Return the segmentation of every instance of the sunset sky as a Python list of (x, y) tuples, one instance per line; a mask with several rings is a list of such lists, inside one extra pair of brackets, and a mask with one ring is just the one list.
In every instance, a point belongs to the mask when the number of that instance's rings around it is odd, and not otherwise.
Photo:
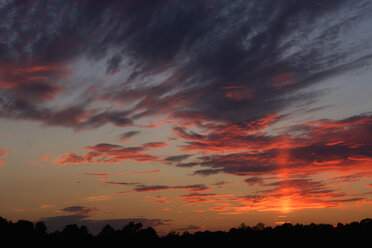
[(297, 223), (328, 223), (349, 222), (372, 216), (372, 1), (363, 0), (76, 0), (0, 0), (0, 216), (15, 221), (22, 219), (45, 222), (51, 231), (71, 223), (88, 226), (89, 230), (97, 232), (107, 222), (118, 228), (132, 220), (153, 226), (160, 234), (172, 231), (226, 230), (244, 223), (251, 226), (261, 222), (272, 226), (286, 222)]

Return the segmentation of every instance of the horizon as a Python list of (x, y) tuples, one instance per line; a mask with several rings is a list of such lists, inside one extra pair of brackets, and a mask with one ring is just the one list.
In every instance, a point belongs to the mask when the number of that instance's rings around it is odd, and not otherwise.
[(8, 0), (0, 2), (0, 216), (12, 221), (23, 219), (63, 227), (69, 222), (102, 225), (105, 221), (119, 225), (133, 221), (152, 227), (162, 234), (174, 230), (224, 230), (244, 223), (251, 227), (259, 222), (272, 226), (288, 223), (349, 223), (371, 217), (372, 207), (372, 37), (372, 1), (332, 0), (325, 1), (215, 0), (176, 1), (162, 0), (83, 0), (45, 1)]

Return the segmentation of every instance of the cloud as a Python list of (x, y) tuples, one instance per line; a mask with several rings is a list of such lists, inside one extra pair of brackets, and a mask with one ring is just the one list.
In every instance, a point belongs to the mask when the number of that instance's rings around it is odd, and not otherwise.
[(103, 176), (107, 176), (110, 174), (104, 173), (87, 173), (84, 175), (91, 176), (101, 176), (99, 177)]
[(177, 198), (182, 199), (180, 200), (189, 204), (195, 204), (214, 203), (218, 203), (226, 201), (228, 202), (229, 201), (232, 199), (233, 194), (228, 194), (222, 195), (224, 194), (219, 194), (209, 193), (211, 194), (200, 193), (194, 192), (196, 193), (190, 193), (186, 195), (182, 195)]
[(231, 182), (221, 181), (219, 181), (215, 183), (212, 185), (219, 187), (217, 188), (222, 188), (224, 186), (228, 184), (231, 184)]
[[(191, 163), (207, 168), (195, 172), (194, 175), (202, 175), (206, 176), (221, 172), (241, 176), (251, 176), (244, 180), (246, 185), (261, 190), (243, 197), (228, 197), (219, 201), (210, 200), (211, 196), (193, 196), (185, 199), (189, 200), (196, 198), (196, 202), (203, 202), (214, 205), (209, 210), (224, 214), (237, 214), (246, 213), (253, 210), (260, 211), (271, 211), (288, 212), (301, 209), (314, 208), (331, 208), (338, 207), (348, 204), (367, 204), (370, 200), (363, 190), (348, 191), (348, 184), (358, 182), (367, 183), (371, 175), (370, 165), (372, 160), (370, 131), (372, 126), (371, 114), (362, 114), (339, 120), (332, 120), (326, 119), (297, 124), (289, 127), (282, 133), (266, 133), (265, 125), (258, 124), (250, 126), (238, 128), (234, 126), (225, 125), (225, 130), (216, 127), (204, 128), (203, 134), (187, 130), (183, 127), (176, 130), (176, 134), (183, 139), (186, 143), (182, 149), (192, 148), (196, 151), (210, 151), (192, 159)], [(239, 136), (247, 142), (240, 145), (239, 140)], [(322, 181), (314, 180), (319, 176), (326, 178)], [(256, 142), (258, 137), (265, 142), (261, 144)], [(334, 177), (332, 173), (341, 173), (341, 176)], [(230, 142), (237, 139), (236, 143)]]
[(276, 211), (284, 213), (302, 209), (331, 208), (339, 207), (345, 204), (356, 203), (366, 203), (370, 200), (361, 193), (350, 193), (346, 190), (326, 181), (318, 181), (308, 178), (291, 178), (287, 175), (278, 175), (276, 179), (271, 177), (272, 182), (262, 183), (259, 191), (253, 194), (239, 197), (233, 197), (226, 199), (220, 203), (217, 202), (214, 207), (209, 208), (212, 211), (216, 211), (222, 214), (240, 214), (247, 213), (251, 211)]
[(87, 201), (92, 202), (101, 201), (105, 201), (113, 199), (113, 196), (109, 195), (95, 195), (97, 196), (93, 196), (85, 197), (84, 200)]
[(140, 175), (155, 174), (163, 172), (160, 170), (152, 170), (150, 171), (137, 171), (125, 172), (123, 171), (118, 173), (120, 177), (121, 176), (127, 176)]
[(205, 128), (208, 133), (204, 135), (189, 131), (184, 128), (178, 127), (174, 128), (174, 132), (178, 137), (187, 141), (187, 145), (183, 146), (183, 150), (190, 151), (237, 151), (247, 149), (271, 149), (277, 147), (282, 147), (289, 146), (288, 141), (283, 140), (282, 137), (272, 137), (267, 135), (263, 135), (262, 131), (266, 129), (269, 125), (274, 123), (279, 120), (279, 116), (272, 114), (266, 117), (256, 120), (247, 121), (240, 124), (226, 124), (216, 125), (211, 127), (207, 126)]
[(134, 174), (140, 174), (142, 175), (147, 174), (154, 174), (161, 173), (161, 170), (153, 170), (149, 171), (146, 171), (132, 172)]
[(168, 203), (169, 201), (169, 199), (165, 197), (160, 196), (150, 197), (152, 196), (147, 196), (143, 199), (139, 201), (146, 202), (153, 202), (157, 204), (161, 204)]
[(120, 136), (120, 141), (125, 142), (130, 140), (130, 138), (134, 136), (139, 134), (141, 132), (139, 131), (130, 131), (128, 132), (122, 133)]
[(90, 232), (95, 235), (99, 233), (103, 228), (107, 224), (111, 225), (114, 229), (122, 229), (123, 227), (131, 222), (142, 223), (145, 227), (149, 226), (153, 227), (157, 227), (170, 224), (171, 220), (167, 219), (158, 219), (136, 218), (110, 219), (97, 220), (91, 219), (89, 215), (74, 214), (76, 215), (71, 215), (55, 216), (42, 218), (38, 221), (44, 222), (48, 227), (48, 232), (52, 232), (58, 230), (62, 230), (66, 225), (71, 224), (76, 224), (79, 226), (83, 225), (87, 227)]
[(182, 155), (178, 155), (166, 157), (164, 160), (166, 161), (173, 162), (180, 162), (190, 157), (191, 156), (193, 156), (188, 154), (184, 154)]
[(143, 153), (142, 152), (149, 148), (145, 147), (124, 147), (117, 145), (101, 143), (94, 146), (88, 146), (84, 148), (91, 151), (81, 155), (76, 154), (73, 152), (67, 153), (60, 156), (53, 163), (63, 165), (71, 164), (94, 163), (117, 163), (126, 160), (133, 160), (137, 162), (152, 162), (160, 160), (158, 156), (151, 155)]
[(85, 148), (87, 149), (99, 152), (102, 151), (109, 151), (114, 149), (121, 148), (121, 146), (117, 145), (103, 143), (99, 143), (101, 144), (98, 144), (94, 146), (89, 146)]
[(193, 192), (206, 191), (210, 190), (210, 188), (203, 184), (193, 184), (195, 185), (176, 186), (156, 185), (146, 186), (148, 185), (137, 185), (134, 189), (133, 191), (129, 191), (119, 192), (122, 193), (133, 193), (152, 192), (162, 191), (173, 190), (185, 190)]
[[(186, 125), (202, 125), (213, 120), (231, 123), (240, 123), (261, 118), (271, 113), (276, 113), (293, 104), (317, 97), (313, 92), (296, 93), (325, 79), (369, 64), (372, 51), (368, 45), (371, 38), (370, 32), (357, 32), (370, 24), (369, 13), (370, 1), (363, 1), (358, 5), (346, 0), (333, 0), (321, 6), (309, 1), (274, 3), (268, 0), (252, 1), (249, 5), (236, 1), (220, 1), (212, 9), (207, 1), (194, 1), (190, 4), (168, 1), (156, 1), (149, 4), (142, 1), (130, 2), (114, 0), (103, 4), (97, 1), (81, 2), (69, 1), (45, 3), (41, 2), (8, 2), (1, 6), (2, 37), (0, 41), (1, 87), (0, 117), (19, 120), (33, 120), (49, 125), (69, 127), (79, 130), (96, 128), (108, 124), (122, 127), (134, 125), (134, 120), (160, 114), (172, 116)], [(95, 75), (87, 80), (77, 80), (76, 75), (83, 75), (79, 62), (83, 64)], [(79, 90), (90, 86), (97, 89), (98, 94), (87, 94), (85, 90)], [(111, 110), (117, 103), (122, 111)], [(91, 65), (99, 65), (104, 70), (97, 70)], [(184, 115), (174, 113), (190, 113), (189, 118)], [(256, 12), (258, 7), (264, 12)], [(77, 98), (80, 104), (75, 104)]]
[(167, 144), (164, 142), (148, 142), (150, 143), (145, 143), (140, 146), (128, 147), (123, 147), (123, 146), (105, 143), (100, 143), (93, 146), (87, 146), (83, 148), (90, 151), (84, 154), (80, 155), (73, 152), (69, 152), (59, 156), (54, 160), (54, 164), (59, 164), (63, 166), (70, 164), (97, 163), (118, 163), (125, 160), (133, 160), (137, 162), (174, 162), (181, 161), (191, 156), (192, 155), (179, 155), (171, 156), (164, 158), (159, 156), (151, 155), (144, 152), (149, 151), (152, 149), (157, 149), (165, 146)]
[(204, 210), (198, 209), (194, 209), (193, 212), (199, 213), (203, 213), (206, 211)]
[(225, 91), (226, 89), (230, 89), (225, 93), (225, 97), (228, 98), (232, 99), (237, 101), (250, 100), (253, 98), (253, 90), (242, 87), (238, 89), (234, 87), (230, 86), (231, 87), (224, 87)]
[(343, 185), (361, 181), (364, 180), (370, 180), (370, 179), (372, 176), (372, 171), (370, 170), (365, 170), (367, 171), (357, 172), (353, 172), (345, 175), (339, 176), (332, 178), (328, 179), (333, 183)]
[(262, 185), (263, 183), (263, 178), (259, 177), (251, 177), (244, 180), (244, 182), (248, 184), (250, 186)]
[(2, 76), (0, 83), (0, 89), (3, 89), (9, 93), (12, 97), (21, 101), (26, 101), (30, 103), (37, 103), (51, 101), (55, 99), (58, 94), (62, 93), (63, 89), (60, 85), (51, 83), (52, 80), (62, 79), (68, 75), (69, 71), (68, 66), (63, 64), (49, 64), (27, 63), (19, 65), (15, 63), (0, 62), (1, 66), (0, 73)]
[(143, 185), (139, 183), (135, 183), (121, 182), (114, 182), (108, 181), (110, 182), (104, 182), (105, 184), (114, 185), (119, 185), (128, 186), (132, 186)]
[(199, 163), (197, 162), (190, 162), (188, 163), (180, 163), (176, 164), (177, 167), (186, 168), (193, 167), (199, 165)]
[(208, 176), (217, 174), (223, 171), (222, 169), (206, 169), (204, 170), (198, 170), (193, 173), (193, 175), (195, 175)]
[[(283, 114), (293, 106), (317, 101), (320, 95), (326, 96), (327, 92), (317, 90), (313, 87), (325, 80), (371, 65), (372, 51), (370, 44), (372, 33), (364, 31), (371, 26), (371, 1), (330, 0), (320, 5), (313, 1), (284, 1), (254, 0), (247, 3), (240, 1), (216, 1), (212, 9), (208, 1), (111, 1), (53, 1), (49, 3), (42, 1), (8, 1), (0, 7), (1, 36), (0, 43), (0, 119), (36, 121), (44, 126), (68, 127), (77, 130), (95, 129), (107, 125), (118, 127), (156, 127), (161, 123), (172, 128), (174, 135), (182, 142), (181, 151), (195, 153), (162, 157), (146, 153), (152, 149), (164, 147), (165, 143), (152, 141), (133, 148), (104, 143), (85, 147), (87, 151), (82, 154), (70, 152), (57, 157), (54, 162), (61, 165), (91, 163), (118, 163), (124, 161), (170, 163), (178, 167), (204, 166), (193, 174), (200, 175), (211, 175), (217, 172), (250, 177), (244, 181), (248, 185), (263, 184), (273, 190), (240, 198), (241, 206), (215, 206), (220, 212), (224, 208), (237, 212), (256, 210), (283, 209), (283, 198), (299, 203), (287, 209), (334, 206), (345, 202), (360, 201), (360, 197), (337, 197), (320, 183), (290, 178), (301, 173), (344, 172), (369, 171), (372, 159), (371, 116), (367, 114), (340, 120), (314, 120), (293, 126), (281, 133), (269, 129), (287, 117)], [(136, 193), (164, 190), (201, 190), (209, 187), (171, 186), (158, 185), (150, 186), (129, 183)], [(287, 171), (289, 179), (276, 182), (261, 181), (256, 177), (280, 174)], [(323, 199), (314, 201), (305, 196), (319, 191)], [(128, 132), (122, 135), (128, 138), (138, 135)], [(348, 182), (356, 178), (343, 178)], [(145, 120), (151, 123), (138, 124)], [(162, 121), (151, 120), (159, 117)]]
[(5, 157), (7, 156), (9, 152), (7, 148), (2, 147), (1, 149), (0, 147), (0, 157), (4, 158)]
[[(4, 147), (0, 147), (0, 158), (4, 158), (8, 155), (9, 151), (8, 149)], [(0, 160), (0, 167), (6, 163), (4, 160)]]
[(53, 156), (55, 155), (49, 154), (44, 154), (46, 155), (42, 155), (41, 154), (40, 159), (45, 162), (55, 157)]
[(150, 148), (154, 149), (161, 148), (165, 147), (167, 144), (166, 142), (148, 142), (150, 143), (146, 143), (142, 145), (145, 148)]
[[(371, 115), (360, 115), (340, 120), (322, 120), (304, 123), (289, 128), (289, 132), (284, 134), (268, 135), (261, 128), (254, 132), (248, 127), (236, 134), (234, 127), (220, 133), (219, 129), (212, 128), (207, 135), (203, 135), (195, 133), (189, 133), (184, 129), (179, 135), (187, 142), (183, 149), (201, 151), (213, 151), (218, 153), (198, 157), (191, 162), (209, 168), (195, 172), (196, 175), (208, 175), (221, 172), (237, 175), (250, 175), (275, 174), (285, 168), (290, 173), (331, 171), (338, 170), (354, 170), (363, 169), (368, 170), (372, 155), (370, 151), (372, 137), (369, 137), (369, 131), (372, 125)], [(235, 153), (219, 153), (220, 150), (226, 151), (230, 150)], [(295, 128), (296, 132), (291, 133)]]
[(107, 61), (107, 67), (106, 74), (116, 74), (120, 69), (120, 64), (122, 61), (122, 57), (119, 55), (115, 55)]
[(41, 208), (46, 209), (49, 208), (53, 208), (57, 206), (53, 204), (44, 204), (39, 207)]
[(88, 215), (98, 210), (98, 209), (94, 207), (94, 208), (79, 206), (70, 206), (72, 207), (68, 207), (58, 210), (61, 212), (65, 212), (72, 213), (80, 215)]

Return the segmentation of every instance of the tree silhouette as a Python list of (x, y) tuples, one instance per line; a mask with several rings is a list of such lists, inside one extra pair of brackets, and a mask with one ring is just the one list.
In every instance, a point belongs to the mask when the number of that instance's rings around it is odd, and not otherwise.
[(47, 232), (47, 226), (42, 222), (38, 222), (34, 225), (32, 222), (25, 220), (20, 220), (14, 223), (4, 218), (0, 217), (0, 238), (4, 243), (9, 242), (13, 244), (18, 244), (25, 243), (29, 244), (33, 243), (47, 247), (66, 246), (80, 246), (84, 247), (88, 246), (97, 247), (108, 246), (120, 244), (124, 246), (149, 246), (151, 245), (170, 246), (180, 245), (185, 246), (213, 246), (224, 245), (228, 246), (235, 245), (248, 244), (251, 246), (270, 246), (282, 244), (295, 247), (302, 246), (320, 246), (318, 245), (333, 247), (337, 245), (343, 245), (348, 244), (354, 246), (358, 246), (365, 242), (369, 242), (372, 232), (372, 219), (364, 219), (359, 222), (354, 222), (347, 224), (343, 224), (339, 223), (334, 226), (327, 224), (316, 224), (312, 223), (308, 225), (286, 223), (273, 227), (266, 226), (259, 222), (256, 226), (250, 227), (243, 223), (238, 228), (231, 228), (228, 232), (220, 231), (198, 231), (194, 233), (184, 232), (181, 236), (179, 232), (171, 232), (160, 238), (152, 227), (148, 227), (144, 228), (142, 224), (131, 222), (120, 229), (116, 231), (111, 225), (105, 225), (99, 234), (95, 236), (91, 234), (86, 226), (79, 226), (75, 224), (66, 225), (61, 231), (56, 231), (52, 233)]

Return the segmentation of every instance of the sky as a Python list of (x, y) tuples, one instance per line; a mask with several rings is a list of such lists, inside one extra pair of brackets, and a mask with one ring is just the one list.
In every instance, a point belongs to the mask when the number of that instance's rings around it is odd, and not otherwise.
[(284, 223), (346, 223), (370, 217), (372, 212), (372, 17), (372, 1), (366, 0), (192, 0), (49, 0), (0, 0), (0, 216), (15, 221), (22, 219), (45, 222), (51, 231), (72, 223), (87, 226), (93, 232), (98, 232), (107, 222), (118, 229), (132, 220), (154, 227), (160, 234), (172, 231), (226, 230), (244, 223), (252, 226), (260, 222), (273, 226)]

